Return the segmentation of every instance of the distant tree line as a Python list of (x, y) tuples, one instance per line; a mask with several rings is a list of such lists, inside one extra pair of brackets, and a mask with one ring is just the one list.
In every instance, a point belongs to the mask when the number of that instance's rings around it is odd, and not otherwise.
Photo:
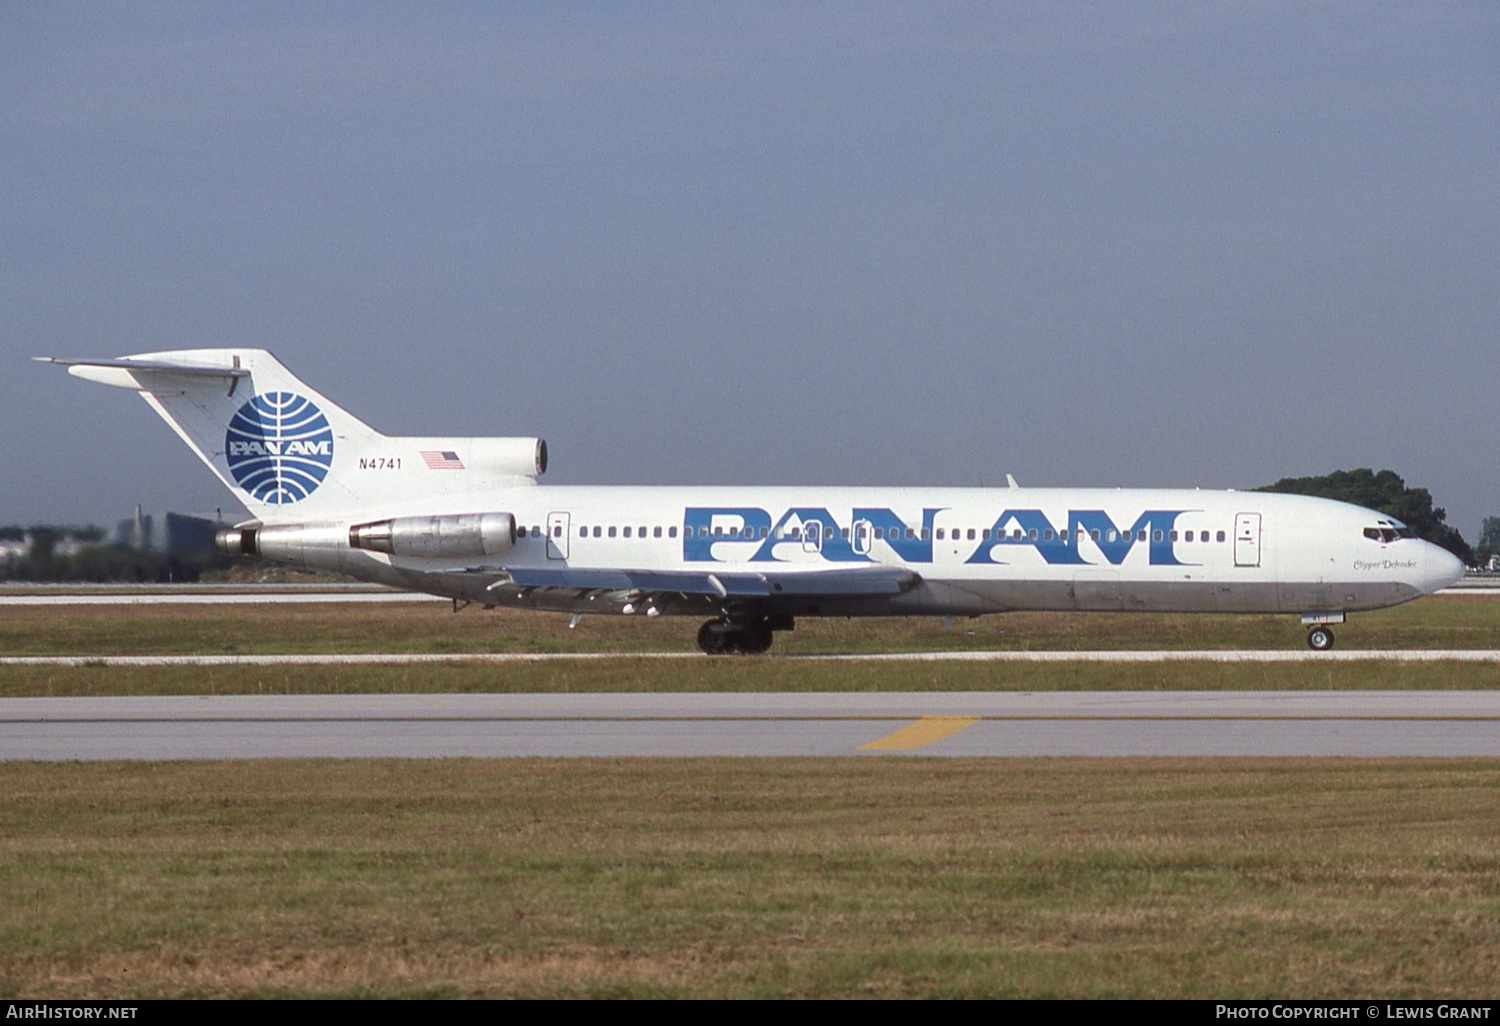
[(0, 560), (0, 580), (39, 582), (126, 582), (149, 583), (175, 581), (196, 582), (206, 570), (227, 568), (233, 561), (228, 557), (209, 550), (189, 550), (173, 554), (106, 542), (103, 528), (48, 525), (25, 527), (10, 525), (0, 527), (0, 549), (6, 554)]
[(1486, 566), (1492, 557), (1500, 556), (1500, 517), (1488, 517), (1483, 520), (1479, 542), (1473, 547), (1477, 563), (1482, 566)]
[(1474, 565), (1476, 555), (1457, 529), (1445, 523), (1446, 511), (1442, 508), (1435, 508), (1429, 491), (1424, 488), (1408, 488), (1401, 476), (1390, 470), (1376, 472), (1367, 467), (1348, 471), (1339, 470), (1327, 475), (1314, 477), (1286, 478), (1254, 490), (1261, 491), (1315, 496), (1338, 500), (1384, 513), (1402, 522), (1419, 536), (1441, 546), (1460, 558), (1467, 565)]

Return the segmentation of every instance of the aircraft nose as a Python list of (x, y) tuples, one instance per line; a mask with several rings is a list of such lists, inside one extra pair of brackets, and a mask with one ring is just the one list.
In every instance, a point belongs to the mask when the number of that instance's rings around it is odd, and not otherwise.
[(1461, 580), (1465, 574), (1466, 568), (1462, 561), (1442, 547), (1425, 541), (1426, 551), (1423, 570), (1423, 590), (1429, 594), (1450, 586)]

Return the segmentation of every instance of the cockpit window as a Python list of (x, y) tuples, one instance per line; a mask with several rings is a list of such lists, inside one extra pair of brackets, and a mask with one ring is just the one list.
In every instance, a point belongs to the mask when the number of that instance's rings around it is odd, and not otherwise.
[(1368, 527), (1362, 530), (1364, 537), (1378, 542), (1387, 543), (1393, 542), (1399, 537), (1409, 537), (1413, 536), (1409, 529), (1402, 528), (1402, 534), (1398, 534), (1397, 530), (1387, 526), (1380, 527)]

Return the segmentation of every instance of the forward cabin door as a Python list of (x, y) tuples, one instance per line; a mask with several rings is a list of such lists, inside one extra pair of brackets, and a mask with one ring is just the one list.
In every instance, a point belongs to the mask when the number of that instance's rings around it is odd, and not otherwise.
[(1234, 541), (1235, 566), (1240, 567), (1260, 567), (1261, 513), (1240, 513), (1236, 515)]
[(570, 528), (570, 514), (566, 512), (550, 512), (547, 518), (547, 555), (549, 559), (564, 560), (569, 558)]

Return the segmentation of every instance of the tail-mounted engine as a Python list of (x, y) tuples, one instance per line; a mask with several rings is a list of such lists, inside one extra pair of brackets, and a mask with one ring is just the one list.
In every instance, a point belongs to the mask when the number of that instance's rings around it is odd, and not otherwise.
[(421, 558), (460, 558), (498, 555), (510, 549), (516, 540), (515, 518), (510, 512), (414, 517), (402, 517), (351, 527), (348, 540), (350, 547), (394, 555)]
[(220, 530), (215, 541), (220, 551), (233, 556), (256, 556), (273, 561), (342, 570), (357, 550), (410, 558), (459, 559), (495, 556), (510, 550), (516, 539), (515, 517), (509, 512), (398, 517), (345, 528), (336, 524), (288, 524)]

